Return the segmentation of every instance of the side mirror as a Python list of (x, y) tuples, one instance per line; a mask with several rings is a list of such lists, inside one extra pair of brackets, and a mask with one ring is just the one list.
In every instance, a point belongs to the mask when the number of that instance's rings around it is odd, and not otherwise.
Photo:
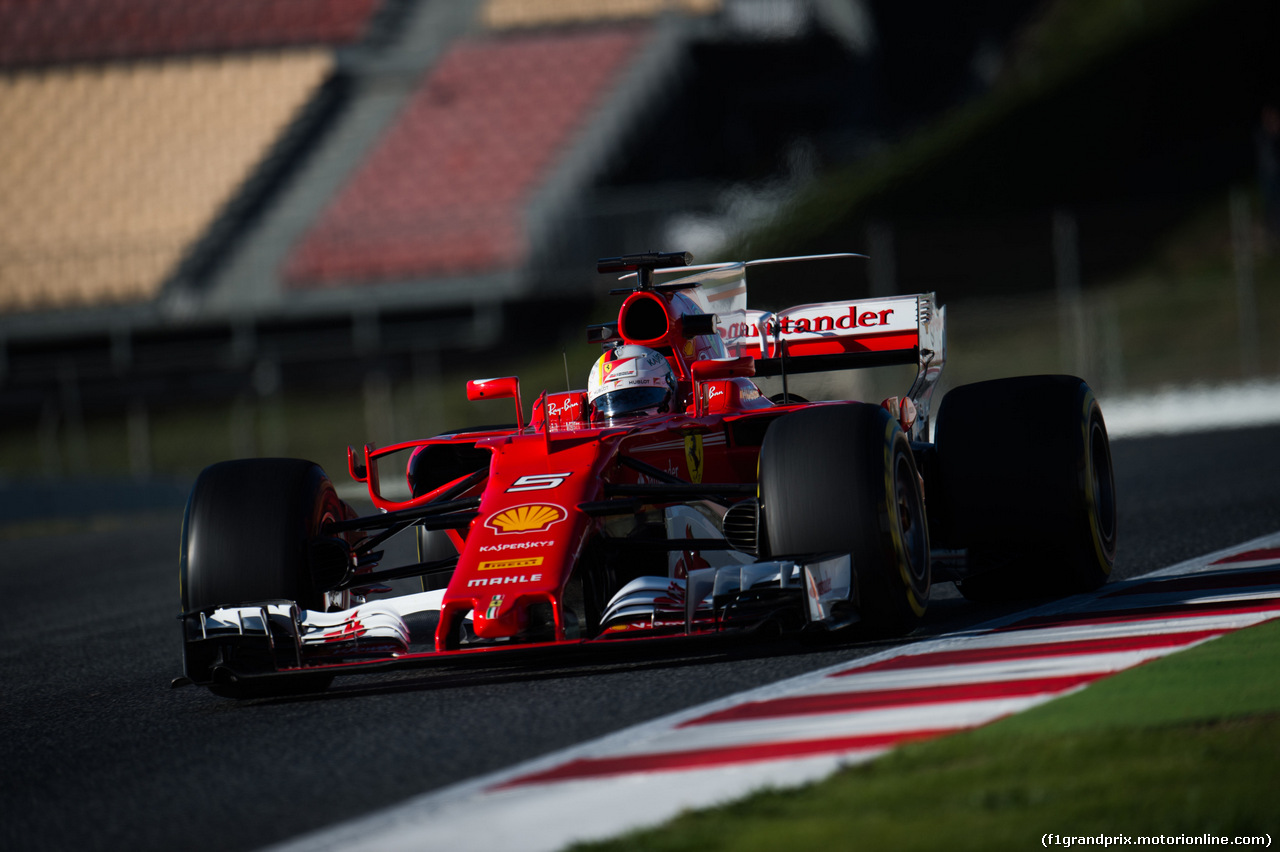
[(516, 408), (517, 428), (523, 428), (524, 424), (520, 394), (519, 381), (517, 377), (502, 377), (472, 380), (467, 383), (467, 396), (470, 401), (489, 399), (514, 398)]
[(369, 448), (367, 444), (363, 450), (358, 452), (354, 447), (349, 445), (347, 449), (348, 470), (352, 478), (358, 482), (368, 482), (368, 466), (366, 461)]

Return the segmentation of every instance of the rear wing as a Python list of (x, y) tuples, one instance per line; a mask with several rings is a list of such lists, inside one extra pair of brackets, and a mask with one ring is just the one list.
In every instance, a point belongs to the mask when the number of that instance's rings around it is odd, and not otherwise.
[(730, 353), (757, 358), (757, 374), (770, 375), (780, 371), (784, 360), (792, 362), (786, 366), (789, 372), (811, 372), (819, 370), (914, 363), (918, 358), (922, 335), (927, 337), (936, 312), (930, 295), (863, 299), (800, 305), (775, 313), (753, 310), (743, 311), (741, 320), (722, 330), (722, 338)]
[(656, 287), (678, 289), (707, 313), (716, 314), (719, 335), (730, 357), (753, 356), (756, 376), (773, 376), (872, 367), (916, 364), (916, 378), (907, 395), (916, 405), (918, 420), (912, 430), (913, 439), (925, 440), (928, 433), (930, 399), (945, 363), (945, 309), (938, 305), (934, 294), (905, 295), (804, 304), (773, 312), (747, 307), (748, 272), (752, 266), (863, 255), (846, 254), (771, 259), (656, 271), (695, 273)]

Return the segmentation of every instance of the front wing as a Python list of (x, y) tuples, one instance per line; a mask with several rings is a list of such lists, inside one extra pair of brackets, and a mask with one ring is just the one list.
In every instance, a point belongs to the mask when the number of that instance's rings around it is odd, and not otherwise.
[(194, 611), (181, 616), (186, 665), (185, 680), (199, 684), (313, 673), (356, 673), (428, 665), (441, 661), (556, 647), (613, 644), (621, 642), (750, 632), (770, 623), (791, 630), (823, 631), (837, 629), (857, 620), (856, 581), (848, 553), (806, 562), (782, 560), (694, 570), (685, 577), (639, 577), (615, 593), (592, 636), (573, 636), (561, 641), (533, 642), (477, 641), (465, 624), (457, 650), (437, 650), (434, 642), (443, 589), (375, 600), (339, 612), (302, 610), (295, 602), (284, 600), (263, 601)]

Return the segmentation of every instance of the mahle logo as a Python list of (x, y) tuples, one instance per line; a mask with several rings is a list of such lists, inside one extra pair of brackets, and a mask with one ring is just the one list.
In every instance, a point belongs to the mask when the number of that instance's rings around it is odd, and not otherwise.
[(484, 524), (499, 534), (521, 534), (545, 531), (555, 524), (567, 518), (567, 512), (563, 507), (553, 504), (530, 504), (510, 508), (494, 514)]

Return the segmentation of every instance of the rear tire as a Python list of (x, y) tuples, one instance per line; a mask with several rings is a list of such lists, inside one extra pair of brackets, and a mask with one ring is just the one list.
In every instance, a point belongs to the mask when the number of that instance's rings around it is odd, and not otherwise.
[[(206, 468), (196, 480), (185, 513), (180, 554), (180, 592), (183, 611), (280, 599), (294, 601), (303, 609), (324, 610), (326, 594), (312, 582), (306, 547), (327, 521), (346, 518), (346, 509), (323, 470), (312, 462), (294, 459), (246, 459), (219, 463)], [(213, 692), (231, 697), (249, 697), (324, 689), (332, 680), (332, 675), (318, 675), (212, 684)], [(209, 662), (187, 660), (189, 677), (193, 668), (207, 668)]]
[(942, 400), (936, 423), (937, 464), (941, 521), (935, 535), (946, 547), (968, 549), (971, 575), (957, 584), (964, 596), (981, 601), (1074, 593), (1098, 588), (1109, 578), (1116, 554), (1116, 496), (1108, 437), (1101, 410), (1088, 384), (1073, 376), (1029, 376), (977, 383), (953, 389)]
[(931, 586), (928, 532), (919, 478), (909, 442), (896, 420), (877, 405), (853, 404), (814, 407), (780, 417), (768, 428), (760, 455), (760, 480), (762, 511), (771, 555), (796, 557), (829, 552), (851, 553), (858, 590), (861, 623), (877, 634), (902, 634), (910, 631), (925, 613)]

